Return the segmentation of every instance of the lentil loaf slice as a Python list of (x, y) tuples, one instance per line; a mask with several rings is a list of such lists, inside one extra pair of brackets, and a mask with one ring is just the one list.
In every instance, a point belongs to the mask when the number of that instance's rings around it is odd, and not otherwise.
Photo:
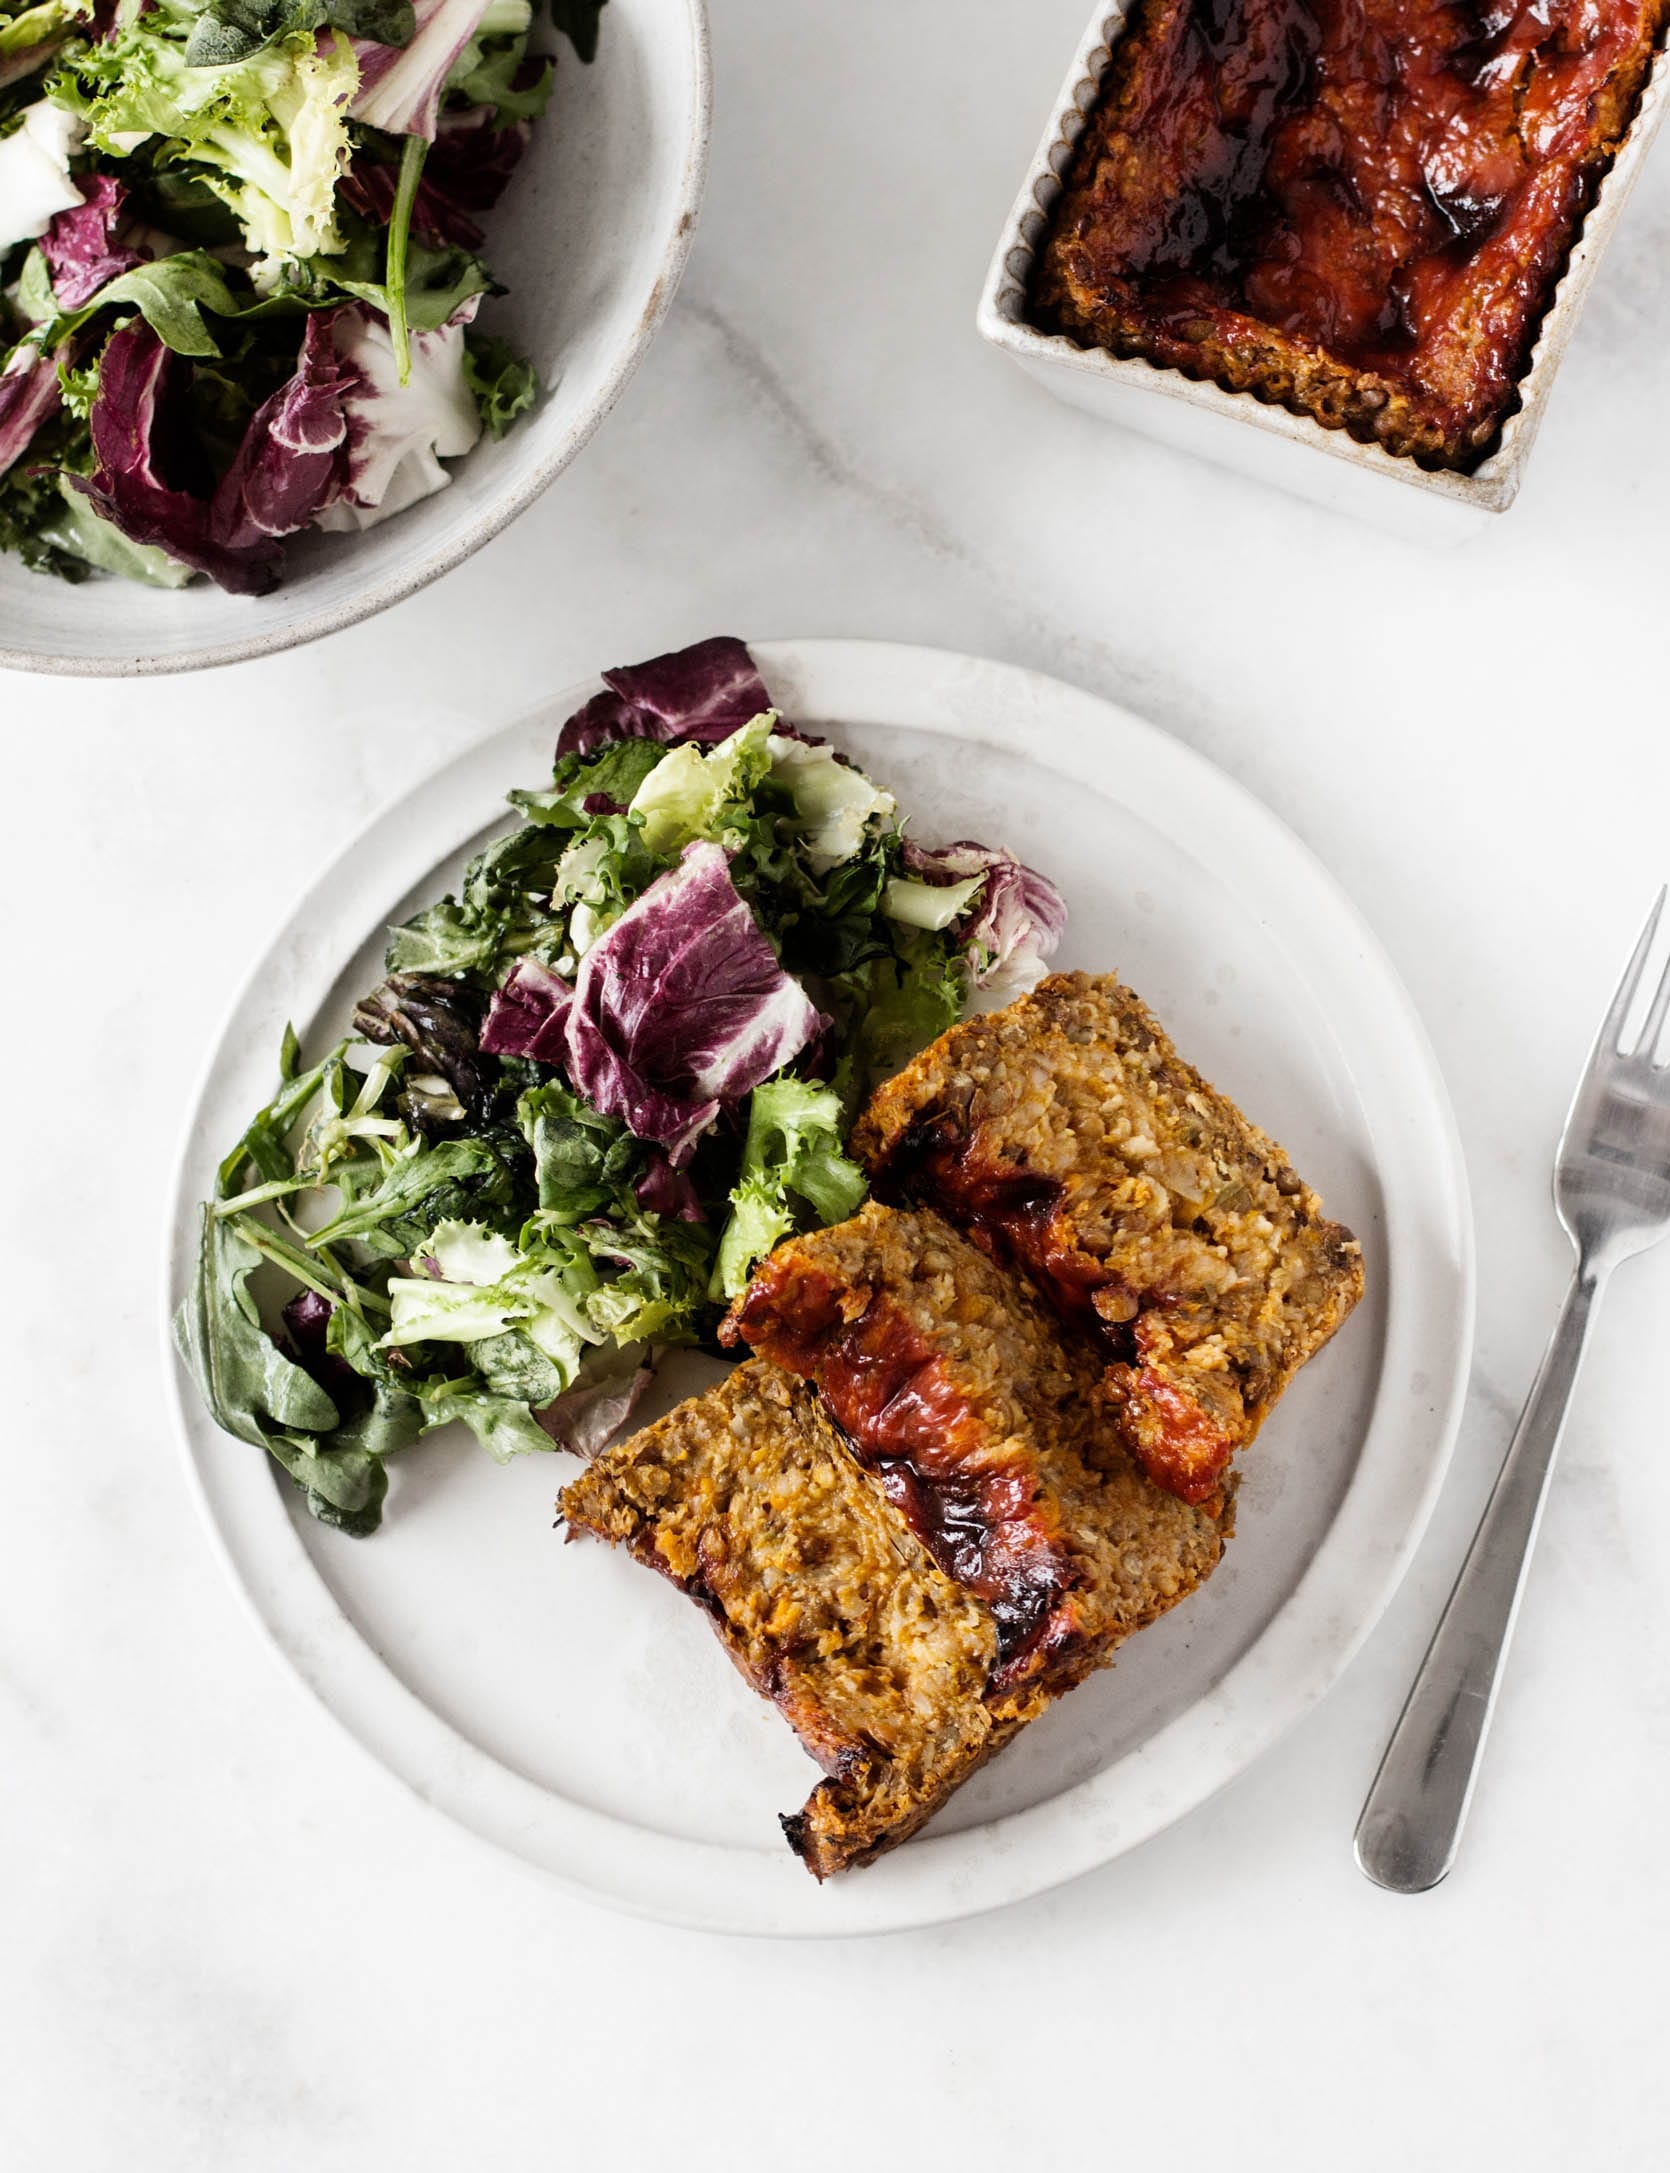
[(723, 1382), (594, 1460), (562, 1493), (559, 1510), (570, 1528), (624, 1546), (703, 1605), (734, 1664), (758, 1692), (775, 1702), (826, 1775), (801, 1812), (781, 1821), (791, 1844), (818, 1878), (867, 1862), (912, 1834), (1038, 1705), (1036, 1697), (995, 1707), (985, 1697), (997, 1653), (997, 1629), (989, 1607), (945, 1575), (836, 1432), (810, 1386), (755, 1359), (739, 1366)]
[(1119, 1438), (1152, 1479), (1185, 1502), (1207, 1504), (1219, 1497), (1232, 1456), (1252, 1438), (1291, 1378), (1348, 1317), (1364, 1286), (1360, 1246), (1293, 1169), (1285, 1153), (1181, 1057), (1150, 1011), (1114, 976), (1055, 974), (1012, 1006), (956, 1025), (875, 1094), (852, 1132), (851, 1149), (870, 1171), (878, 1197), (925, 1203), (1030, 1275), (1060, 1316), (1096, 1342)]
[(1106, 1660), (1117, 1644), (1189, 1593), (1219, 1561), (1233, 1489), (1217, 1489), (1210, 1506), (1188, 1504), (1154, 1486), (1125, 1448), (1095, 1350), (1058, 1323), (1019, 1274), (985, 1255), (934, 1211), (901, 1211), (873, 1202), (845, 1224), (785, 1240), (762, 1265), (720, 1330), (723, 1342), (745, 1341), (763, 1356), (813, 1381), (854, 1450), (943, 1571), (991, 1607), (998, 1647), (988, 1698), (1034, 1680), (1059, 1694)]

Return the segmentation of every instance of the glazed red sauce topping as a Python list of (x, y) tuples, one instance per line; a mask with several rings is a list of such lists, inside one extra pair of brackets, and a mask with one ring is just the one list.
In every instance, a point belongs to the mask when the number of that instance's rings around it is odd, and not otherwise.
[(1199, 1505), (1216, 1494), (1235, 1446), (1193, 1396), (1175, 1381), (1151, 1367), (1142, 1366), (1131, 1374), (1124, 1399), (1128, 1433), (1134, 1453), (1153, 1482), (1187, 1503)]
[(1188, 1392), (1149, 1363), (1154, 1337), (1144, 1329), (1158, 1322), (1175, 1300), (1165, 1291), (1137, 1291), (1077, 1245), (1060, 1207), (1062, 1187), (1056, 1181), (1009, 1165), (995, 1165), (952, 1125), (932, 1121), (902, 1138), (875, 1186), (878, 1197), (919, 1199), (940, 1211), (996, 1255), (1022, 1268), (1062, 1319), (1092, 1336), (1110, 1364), (1110, 1382), (1118, 1384), (1122, 1442), (1153, 1482), (1186, 1502), (1198, 1505), (1214, 1496), (1236, 1445)]
[(999, 1661), (993, 1686), (1007, 1686), (1052, 1644), (1052, 1618), (1074, 1578), (1071, 1564), (1045, 1513), (1034, 1474), (1018, 1461), (992, 1463), (989, 1438), (939, 1355), (892, 1303), (875, 1295), (853, 1319), (843, 1309), (844, 1290), (830, 1278), (775, 1259), (762, 1268), (724, 1330), (726, 1341), (744, 1338), (757, 1353), (816, 1383), (831, 1413), (859, 1455), (878, 1470), (884, 1490), (944, 1571), (988, 1603), (997, 1624)]
[(1128, 35), (1139, 41), (1121, 151), (1091, 186), (1096, 209), (1077, 225), (1095, 278), (1117, 284), (1121, 304), (1161, 338), (1186, 343), (1230, 335), (1237, 312), (1323, 346), (1348, 364), (1411, 384), (1461, 412), (1497, 396), (1516, 378), (1586, 193), (1596, 92), (1643, 40), (1642, 0), (1182, 0), (1151, 0)]
[(931, 1123), (899, 1141), (887, 1170), (876, 1179), (877, 1196), (887, 1200), (914, 1199), (933, 1206), (997, 1257), (1024, 1268), (1062, 1319), (1091, 1333), (1113, 1360), (1129, 1360), (1134, 1350), (1129, 1325), (1142, 1309), (1142, 1300), (1115, 1273), (1079, 1248), (1059, 1211), (1062, 1189), (1058, 1181), (1006, 1164), (995, 1164), (976, 1153), (970, 1141), (950, 1128)]

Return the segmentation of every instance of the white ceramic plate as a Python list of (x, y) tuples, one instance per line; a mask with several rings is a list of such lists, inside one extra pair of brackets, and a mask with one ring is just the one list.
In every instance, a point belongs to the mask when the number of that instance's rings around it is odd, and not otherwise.
[[(1471, 1347), (1472, 1263), (1464, 1172), (1444, 1089), (1420, 1026), (1386, 958), (1327, 873), (1267, 811), (1203, 760), (1118, 708), (1048, 678), (988, 662), (887, 644), (819, 641), (758, 648), (765, 679), (787, 714), (830, 732), (896, 791), (924, 839), (987, 836), (1055, 876), (1073, 913), (1061, 964), (1121, 971), (1156, 1008), (1187, 1054), (1278, 1137), (1365, 1244), (1369, 1295), (1337, 1340), (1299, 1379), (1247, 1458), (1237, 1535), (1217, 1575), (981, 1773), (924, 1835), (872, 1868), (819, 1889), (778, 1838), (775, 1814), (798, 1807), (818, 1775), (777, 1714), (744, 1686), (688, 1601), (621, 1554), (555, 1536), (550, 1506), (571, 1465), (556, 1455), (498, 1468), (466, 1437), (437, 1436), (396, 1460), (383, 1531), (359, 1542), (317, 1526), (261, 1455), (215, 1430), (178, 1372), (181, 1424), (198, 1490), (229, 1567), (272, 1643), (346, 1729), (413, 1790), (462, 1824), (598, 1900), (694, 1925), (755, 1933), (847, 1933), (933, 1922), (1014, 1901), (1108, 1861), (1192, 1808), (1247, 1766), (1329, 1688), (1386, 1604), (1420, 1536), (1447, 1460)], [(547, 774), (558, 721), (594, 689), (584, 686), (486, 739), (382, 816), (297, 907), (233, 1011), (191, 1128), (172, 1235), (171, 1302), (186, 1288), (200, 1199), (219, 1153), (269, 1092), (282, 1024), (293, 1017), (310, 1048), (343, 1032), (354, 997), (380, 978), (381, 928), (450, 885), (466, 852), (509, 820), (502, 793)], [(666, 1401), (712, 1362), (688, 1358)]]
[(168, 593), (110, 577), (74, 585), (30, 572), (13, 555), (0, 553), (0, 665), (90, 676), (169, 672), (261, 656), (320, 637), (378, 612), (459, 564), (531, 504), (582, 448), (622, 391), (663, 318), (689, 251), (705, 177), (711, 101), (705, 0), (614, 0), (604, 15), (595, 63), (583, 66), (559, 37), (555, 92), (504, 198), (488, 218), (484, 257), (510, 291), (484, 305), (481, 325), (510, 337), (535, 366), (545, 389), (539, 404), (497, 443), (485, 439), (451, 467), (452, 481), (444, 490), (359, 536), (304, 534), (291, 543), (286, 580), (266, 598), (231, 597), (205, 580)]

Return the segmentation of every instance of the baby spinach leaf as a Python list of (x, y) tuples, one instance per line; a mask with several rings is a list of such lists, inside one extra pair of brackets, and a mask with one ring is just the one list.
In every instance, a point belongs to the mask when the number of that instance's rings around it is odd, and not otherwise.
[(203, 1208), (198, 1257), (192, 1288), (176, 1319), (176, 1340), (218, 1425), (257, 1447), (272, 1448), (287, 1430), (324, 1434), (338, 1425), (338, 1408), (325, 1390), (279, 1348), (263, 1327), (247, 1282), (263, 1257), (230, 1220)]
[(475, 1380), (469, 1378), (427, 1386), (420, 1391), (429, 1426), (435, 1427), (461, 1419), (496, 1460), (502, 1462), (529, 1451), (549, 1451), (557, 1445), (544, 1433), (526, 1402), (485, 1392)]
[(410, 0), (209, 0), (186, 42), (184, 61), (189, 66), (219, 67), (242, 61), (279, 36), (335, 27), (348, 36), (402, 48), (409, 44), (415, 29), (415, 12)]
[(640, 1144), (622, 1123), (595, 1110), (559, 1081), (551, 1081), (522, 1094), (517, 1106), (517, 1120), (533, 1152), (540, 1208), (562, 1223), (579, 1222), (622, 1194), (644, 1154)]

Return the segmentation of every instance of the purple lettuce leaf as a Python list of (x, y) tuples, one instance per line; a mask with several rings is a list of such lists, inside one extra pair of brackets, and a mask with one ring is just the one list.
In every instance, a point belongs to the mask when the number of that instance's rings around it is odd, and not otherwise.
[(535, 1058), (560, 1068), (567, 1058), (566, 1030), (575, 992), (560, 976), (534, 959), (519, 960), (491, 1000), (479, 1037), (479, 1046), (485, 1053)]
[(415, 26), (407, 45), (397, 48), (369, 39), (353, 39), (352, 46), (359, 65), (359, 83), (349, 110), (350, 117), (396, 136), (417, 135), (433, 143), (438, 135), (440, 101), (453, 64), (479, 28), (489, 0), (414, 0)]
[(731, 880), (725, 854), (716, 844), (700, 841), (686, 847), (679, 866), (658, 878), (588, 952), (580, 967), (567, 1029), (569, 1077), (596, 1109), (623, 1121), (634, 1134), (663, 1146), (674, 1169), (683, 1167), (723, 1103), (736, 1101), (798, 1054), (824, 1023), (798, 982), (787, 976)]
[(64, 310), (76, 310), (86, 303), (108, 282), (145, 261), (140, 251), (117, 246), (114, 237), (124, 215), (127, 192), (119, 181), (107, 174), (86, 174), (77, 178), (83, 197), (82, 206), (56, 212), (40, 241), (56, 298)]
[(347, 478), (350, 446), (346, 398), (359, 384), (359, 372), (337, 354), (332, 335), (333, 312), (309, 312), (295, 374), (257, 409), (211, 504), (211, 529), (218, 547), (230, 553), (257, 555), (278, 539), (302, 529), (341, 490)]
[(557, 744), (557, 759), (572, 753), (590, 753), (613, 740), (634, 736), (678, 744), (688, 741), (714, 745), (773, 706), (745, 643), (734, 637), (719, 636), (633, 666), (615, 668), (602, 674), (607, 691), (595, 697), (564, 724)]
[(952, 884), (983, 874), (987, 881), (962, 922), (955, 925), (959, 944), (970, 957), (970, 976), (975, 987), (996, 991), (1028, 987), (1059, 944), (1068, 918), (1065, 904), (1053, 883), (1004, 850), (965, 840), (932, 850), (906, 839), (902, 858), (907, 875), (929, 884)]
[(630, 1417), (654, 1377), (653, 1364), (640, 1346), (601, 1351), (587, 1364), (571, 1387), (535, 1415), (539, 1425), (559, 1446), (588, 1459), (604, 1448)]
[(263, 594), (276, 585), (282, 565), (281, 538), (307, 525), (343, 488), (348, 462), (348, 428), (343, 396), (357, 383), (357, 373), (337, 356), (331, 334), (331, 312), (309, 313), (296, 372), (252, 416), (227, 474), (210, 490), (191, 488), (200, 457), (191, 422), (191, 370), (141, 319), (113, 333), (104, 351), (89, 425), (98, 465), (90, 478), (68, 478), (131, 541), (159, 546), (179, 561), (207, 574), (230, 593)]
[(57, 411), (61, 397), (56, 355), (42, 354), (38, 347), (27, 343), (18, 346), (0, 372), (0, 476), (24, 454), (40, 425)]
[[(526, 121), (495, 127), (495, 108), (480, 106), (441, 114), (437, 134), (424, 163), (412, 206), (412, 230), (435, 245), (480, 250), (486, 236), (475, 215), (495, 208), (527, 146), (532, 129)], [(398, 176), (396, 165), (374, 163), (360, 156), (339, 185), (341, 195), (376, 225), (387, 226), (391, 218)]]
[(680, 1220), (699, 1223), (705, 1222), (707, 1218), (694, 1184), (686, 1172), (675, 1169), (663, 1153), (654, 1151), (644, 1172), (634, 1186), (635, 1198), (649, 1211)]

